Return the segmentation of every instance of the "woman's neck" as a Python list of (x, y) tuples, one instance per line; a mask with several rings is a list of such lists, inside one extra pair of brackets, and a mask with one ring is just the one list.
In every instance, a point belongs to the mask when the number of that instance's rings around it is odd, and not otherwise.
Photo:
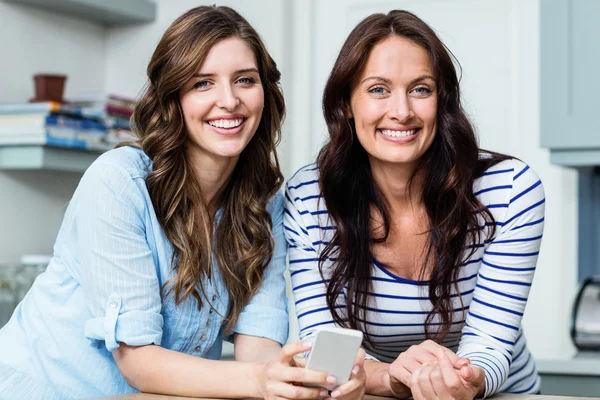
[(221, 157), (202, 151), (197, 151), (190, 148), (186, 151), (186, 156), (200, 188), (204, 200), (211, 210), (216, 211), (215, 202), (217, 202), (220, 194), (233, 173), (239, 157), (230, 157), (232, 158)]
[[(421, 172), (415, 173), (416, 165), (411, 165), (383, 162), (379, 160), (370, 159), (370, 163), (373, 178), (385, 197), (391, 209), (390, 210), (393, 214), (400, 213), (407, 210), (422, 207), (422, 193), (424, 176)], [(415, 175), (411, 182), (414, 173)]]

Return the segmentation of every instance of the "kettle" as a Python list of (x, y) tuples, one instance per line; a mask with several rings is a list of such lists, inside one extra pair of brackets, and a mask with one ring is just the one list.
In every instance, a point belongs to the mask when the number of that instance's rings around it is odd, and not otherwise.
[(586, 278), (581, 285), (573, 307), (571, 323), (571, 338), (574, 344), (579, 351), (600, 351), (600, 276)]

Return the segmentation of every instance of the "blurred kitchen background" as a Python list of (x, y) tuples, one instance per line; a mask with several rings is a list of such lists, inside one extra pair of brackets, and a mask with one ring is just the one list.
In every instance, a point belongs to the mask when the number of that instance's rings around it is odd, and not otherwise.
[[(544, 377), (542, 388), (545, 394), (599, 395), (600, 391), (600, 352), (578, 352), (571, 340), (572, 311), (580, 283), (588, 276), (600, 275), (599, 234), (600, 175), (595, 168), (600, 165), (600, 45), (600, 0), (233, 0), (229, 1), (153, 0), (0, 0), (0, 103), (24, 103), (34, 96), (32, 76), (41, 72), (67, 75), (64, 99), (93, 95), (106, 99), (109, 94), (136, 99), (146, 81), (145, 68), (159, 38), (169, 24), (187, 9), (203, 4), (223, 4), (235, 8), (259, 31), (281, 70), (288, 113), (279, 154), (286, 177), (315, 158), (326, 134), (320, 103), (322, 89), (341, 44), (356, 23), (369, 14), (397, 8), (411, 10), (429, 23), (461, 63), (463, 102), (478, 131), (482, 147), (521, 158), (534, 168), (544, 182), (547, 200), (545, 233), (534, 282), (523, 323), (529, 346)], [(84, 169), (98, 153), (36, 145), (13, 145), (0, 148), (0, 326), (5, 322), (15, 304), (47, 262), (66, 207)], [(291, 340), (297, 336), (297, 329), (292, 316)], [(599, 319), (593, 321), (600, 341)]]

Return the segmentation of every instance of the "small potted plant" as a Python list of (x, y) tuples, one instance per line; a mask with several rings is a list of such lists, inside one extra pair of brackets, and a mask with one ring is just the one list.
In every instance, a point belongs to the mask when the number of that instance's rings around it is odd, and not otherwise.
[(35, 97), (30, 102), (41, 102), (50, 101), (63, 102), (63, 95), (65, 83), (67, 76), (58, 74), (34, 74)]

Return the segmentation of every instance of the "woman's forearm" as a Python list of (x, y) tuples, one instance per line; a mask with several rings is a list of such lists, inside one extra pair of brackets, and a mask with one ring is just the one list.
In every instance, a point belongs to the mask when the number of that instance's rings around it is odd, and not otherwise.
[(367, 376), (366, 387), (366, 393), (368, 394), (386, 397), (390, 397), (407, 398), (411, 396), (410, 389), (404, 385), (400, 383), (392, 389), (388, 372), (389, 364), (372, 360), (365, 360), (364, 367)]
[(239, 334), (235, 334), (234, 339), (234, 353), (236, 361), (251, 362), (257, 362), (264, 363), (276, 360), (281, 357), (281, 345), (275, 341), (265, 338)]
[[(139, 390), (144, 392), (194, 397), (231, 398), (262, 397), (256, 383), (258, 374), (262, 367), (261, 363), (209, 360), (152, 345), (133, 347), (122, 344), (119, 348), (112, 353), (122, 374), (130, 385)], [(236, 385), (231, 385), (231, 381), (235, 381)]]

